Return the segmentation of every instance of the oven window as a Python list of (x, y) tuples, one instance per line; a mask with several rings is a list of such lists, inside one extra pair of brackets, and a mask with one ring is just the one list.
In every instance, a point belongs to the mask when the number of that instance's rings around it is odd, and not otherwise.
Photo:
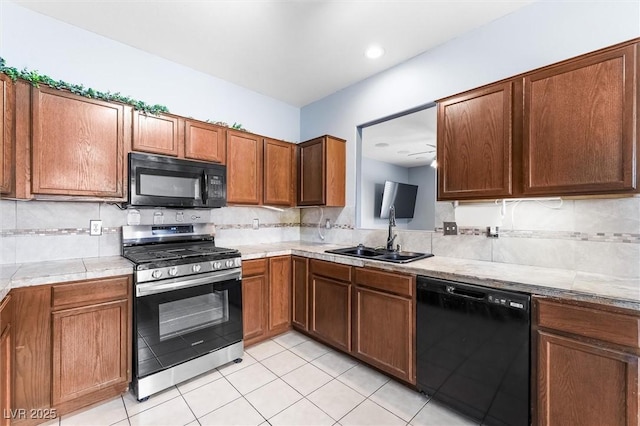
[(161, 342), (179, 335), (192, 332), (201, 329), (214, 326), (221, 323), (227, 322), (229, 318), (228, 303), (228, 291), (221, 291), (223, 292), (210, 293), (175, 301), (167, 302), (159, 305), (159, 337)]
[(170, 176), (140, 173), (139, 178), (139, 182), (138, 195), (155, 196), (178, 198), (186, 198), (199, 200), (201, 195), (199, 178), (188, 177)]

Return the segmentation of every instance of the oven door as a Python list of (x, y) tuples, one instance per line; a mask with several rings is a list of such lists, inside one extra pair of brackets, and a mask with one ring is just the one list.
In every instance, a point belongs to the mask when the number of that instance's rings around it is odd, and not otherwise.
[(232, 270), (198, 275), (149, 283), (137, 284), (134, 311), (134, 367), (135, 377), (139, 379), (233, 344), (242, 341), (242, 315), (241, 272), (240, 267)]

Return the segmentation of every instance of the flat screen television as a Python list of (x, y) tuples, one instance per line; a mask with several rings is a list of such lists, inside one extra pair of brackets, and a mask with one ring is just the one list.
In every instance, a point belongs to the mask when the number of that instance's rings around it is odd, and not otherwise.
[(382, 197), (380, 213), (380, 218), (389, 218), (390, 205), (395, 205), (395, 217), (399, 219), (408, 218), (414, 218), (414, 213), (418, 186), (390, 181), (385, 181)]

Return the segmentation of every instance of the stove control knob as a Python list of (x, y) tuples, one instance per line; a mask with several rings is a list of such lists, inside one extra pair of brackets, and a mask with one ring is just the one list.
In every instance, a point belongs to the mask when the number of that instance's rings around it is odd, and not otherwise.
[(198, 272), (201, 270), (201, 265), (197, 264), (196, 264), (192, 266), (192, 271), (197, 273)]
[(234, 263), (233, 260), (227, 260), (225, 263), (226, 266), (228, 267), (232, 267)]
[(161, 277), (162, 275), (162, 271), (160, 270), (154, 270), (151, 275), (152, 277), (157, 279)]
[(171, 267), (168, 272), (169, 275), (172, 276), (176, 276), (178, 272), (177, 267)]
[(222, 263), (220, 262), (215, 262), (213, 266), (215, 270), (216, 269), (220, 269), (222, 267)]

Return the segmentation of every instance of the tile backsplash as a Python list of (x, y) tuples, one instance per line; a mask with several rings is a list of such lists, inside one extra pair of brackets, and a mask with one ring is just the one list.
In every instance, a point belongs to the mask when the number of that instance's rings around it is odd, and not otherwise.
[[(459, 227), (459, 236), (443, 236), (441, 222), (456, 220), (455, 208), (451, 202), (438, 202), (435, 209), (436, 231), (395, 230), (399, 237), (395, 240), (404, 250), (430, 252), (439, 256), (558, 268), (637, 279), (640, 275), (640, 197), (614, 199), (564, 200), (561, 204), (555, 201), (510, 201), (501, 219), (500, 238), (487, 238), (485, 223)], [(24, 201), (0, 200), (0, 263), (5, 264), (87, 257), (112, 256), (120, 253), (121, 227), (127, 223), (128, 211), (107, 203)], [(255, 207), (229, 207), (207, 210), (140, 209), (140, 223), (154, 223), (154, 215), (165, 223), (214, 222), (217, 228), (216, 241), (217, 245), (231, 247), (239, 245), (301, 240), (316, 243), (385, 245), (387, 229), (355, 229), (355, 208), (348, 206), (343, 208), (294, 208), (281, 211)], [(103, 220), (103, 233), (100, 237), (89, 236), (89, 221), (93, 219)], [(259, 219), (259, 230), (253, 230), (253, 219)], [(330, 228), (326, 229), (326, 219), (330, 219)]]
[[(104, 203), (75, 202), (23, 201), (0, 200), (0, 264), (22, 263), (40, 261), (120, 255), (121, 249), (121, 227), (127, 223), (130, 210), (122, 210), (116, 205)], [(151, 224), (157, 221), (168, 224), (182, 222), (187, 223), (212, 222), (216, 224), (216, 245), (228, 246), (286, 241), (296, 241), (300, 239), (300, 209), (285, 209), (281, 211), (255, 207), (227, 207), (219, 209), (188, 210), (160, 209), (138, 209), (141, 224)], [(101, 236), (89, 236), (89, 220), (102, 220), (103, 232)], [(259, 220), (259, 229), (253, 229), (254, 218)]]
[[(436, 231), (409, 231), (396, 229), (396, 241), (404, 250), (430, 252), (435, 255), (468, 259), (557, 268), (636, 279), (640, 278), (640, 196), (627, 198), (550, 201), (536, 200), (508, 201), (502, 218), (499, 238), (487, 238), (486, 233), (486, 223), (480, 223), (459, 227), (459, 236), (443, 236), (442, 221), (456, 221), (455, 208), (473, 208), (466, 205), (457, 207), (449, 202), (437, 202), (435, 207)], [(355, 229), (353, 210), (348, 207), (343, 209), (327, 208), (322, 211), (323, 217), (330, 217), (334, 226), (331, 230), (316, 227), (320, 216), (319, 209), (301, 209), (301, 239), (305, 241), (382, 246), (386, 243), (387, 231), (381, 229), (371, 230)], [(494, 203), (475, 203), (471, 206), (491, 207)]]

